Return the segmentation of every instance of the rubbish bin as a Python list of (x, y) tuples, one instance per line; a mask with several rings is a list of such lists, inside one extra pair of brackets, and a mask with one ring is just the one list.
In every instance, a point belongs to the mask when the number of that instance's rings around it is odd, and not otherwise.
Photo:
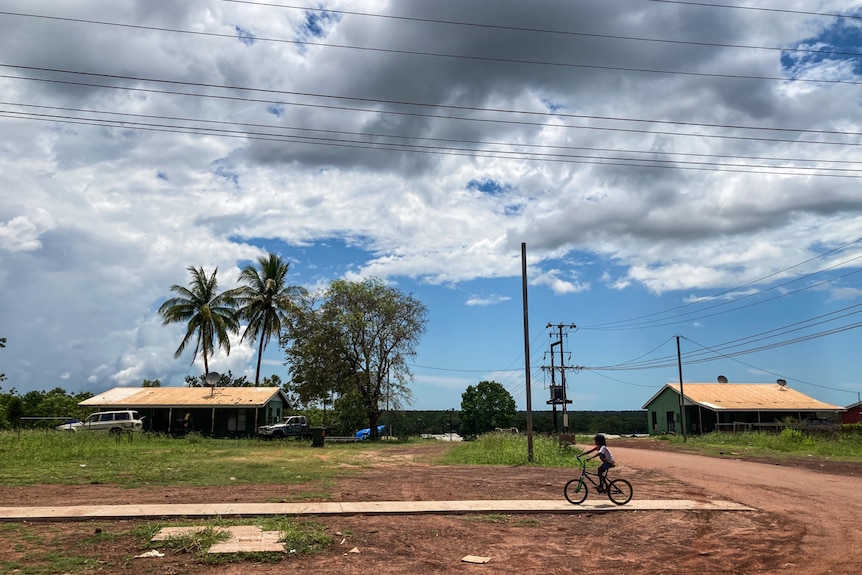
[(325, 427), (311, 427), (312, 443), (312, 447), (324, 447), (325, 439)]

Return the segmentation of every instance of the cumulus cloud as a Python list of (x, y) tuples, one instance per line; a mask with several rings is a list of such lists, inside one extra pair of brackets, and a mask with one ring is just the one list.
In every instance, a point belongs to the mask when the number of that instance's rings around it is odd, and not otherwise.
[(589, 289), (589, 284), (564, 279), (559, 276), (563, 273), (561, 270), (553, 269), (542, 273), (531, 279), (532, 285), (547, 286), (556, 294), (567, 294), (581, 292)]
[(494, 294), (483, 296), (470, 296), (465, 303), (469, 306), (484, 306), (493, 305), (507, 301), (512, 298), (511, 297)]
[[(317, 10), (265, 4), (80, 0), (72, 6), (47, 0), (9, 0), (0, 27), (4, 111), (0, 136), (0, 318), (19, 344), (4, 370), (20, 389), (71, 382), (94, 390), (149, 379), (178, 382), (202, 366), (173, 358), (180, 327), (162, 327), (154, 312), (173, 284), (186, 284), (188, 265), (218, 268), (221, 287), (233, 287), (240, 267), (271, 248), (292, 259), (296, 282), (313, 289), (336, 277), (371, 277), (447, 290), (468, 284), (467, 308), (502, 307), (517, 297), (485, 282), (521, 276), (520, 246), (528, 244), (532, 287), (560, 297), (609, 286), (621, 293), (641, 289), (653, 294), (730, 288), (763, 278), (857, 238), (862, 217), (856, 167), (862, 157), (851, 139), (861, 131), (857, 60), (842, 55), (855, 32), (850, 23), (816, 13), (859, 13), (860, 2), (814, 2), (808, 14), (781, 14), (669, 3), (634, 3), (623, 13), (609, 3), (477, 1), (396, 2), (331, 0)], [(236, 341), (230, 355), (216, 354), (212, 369), (249, 374), (256, 347)], [(859, 296), (855, 286), (834, 289), (832, 298)]]

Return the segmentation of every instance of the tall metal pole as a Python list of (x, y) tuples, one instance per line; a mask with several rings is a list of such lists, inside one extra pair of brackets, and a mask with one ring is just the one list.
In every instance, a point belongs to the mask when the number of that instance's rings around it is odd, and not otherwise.
[(680, 389), (680, 421), (684, 442), (687, 441), (685, 416), (684, 405), (685, 401), (684, 399), (683, 380), (680, 347), (680, 336), (676, 336), (677, 351)]
[(528, 462), (533, 463), (533, 432), (531, 392), (530, 353), (529, 323), (528, 308), (527, 268), (526, 255), (526, 243), (522, 242), (521, 247), (522, 273), (522, 291), (523, 307), (525, 362), (526, 402), (527, 433), (528, 447)]
[(568, 433), (568, 428), (567, 395), (564, 358), (563, 339), (563, 324), (558, 325), (559, 331), (560, 352), (561, 356), (560, 360), (562, 395), (562, 411), (563, 427), (564, 433)]
[[(555, 326), (549, 323), (546, 327), (548, 328), (557, 327), (559, 331), (559, 341), (551, 343), (551, 354), (553, 359), (553, 348), (558, 344), (560, 347), (560, 365), (561, 379), (560, 377), (563, 427), (564, 433), (568, 431), (568, 421), (566, 375), (565, 376), (566, 369), (564, 357), (563, 336), (563, 328), (572, 329), (576, 328), (576, 324), (558, 324)], [(552, 361), (552, 372), (553, 370), (553, 360)]]
[(558, 343), (555, 342), (550, 345), (551, 351), (551, 364), (550, 368), (551, 372), (551, 384), (553, 392), (552, 399), (554, 433), (559, 433), (557, 417), (557, 400), (555, 372), (554, 353), (554, 346)]

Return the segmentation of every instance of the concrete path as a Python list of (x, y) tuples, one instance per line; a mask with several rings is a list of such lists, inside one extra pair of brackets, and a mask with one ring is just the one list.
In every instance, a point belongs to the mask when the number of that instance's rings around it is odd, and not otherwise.
[(687, 510), (754, 511), (750, 507), (727, 501), (702, 502), (687, 500), (633, 500), (622, 507), (603, 499), (588, 500), (577, 506), (562, 500), (502, 500), (339, 502), (270, 503), (176, 504), (59, 506), (41, 507), (0, 507), (0, 522), (23, 521), (57, 521), (107, 519), (144, 519), (182, 517), (190, 518), (211, 517), (248, 517), (282, 515), (298, 516), (303, 515), (374, 515), (491, 513), (530, 514), (543, 513), (566, 514), (656, 510)]

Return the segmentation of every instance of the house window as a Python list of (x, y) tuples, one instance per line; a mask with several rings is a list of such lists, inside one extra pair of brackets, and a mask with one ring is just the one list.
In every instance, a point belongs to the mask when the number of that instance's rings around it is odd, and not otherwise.
[(651, 413), (651, 418), (652, 428), (653, 430), (657, 430), (657, 412), (653, 411)]
[(238, 410), (228, 415), (228, 431), (233, 432), (246, 430), (246, 414), (245, 410)]
[(675, 419), (676, 413), (673, 411), (666, 411), (667, 432), (675, 432)]

